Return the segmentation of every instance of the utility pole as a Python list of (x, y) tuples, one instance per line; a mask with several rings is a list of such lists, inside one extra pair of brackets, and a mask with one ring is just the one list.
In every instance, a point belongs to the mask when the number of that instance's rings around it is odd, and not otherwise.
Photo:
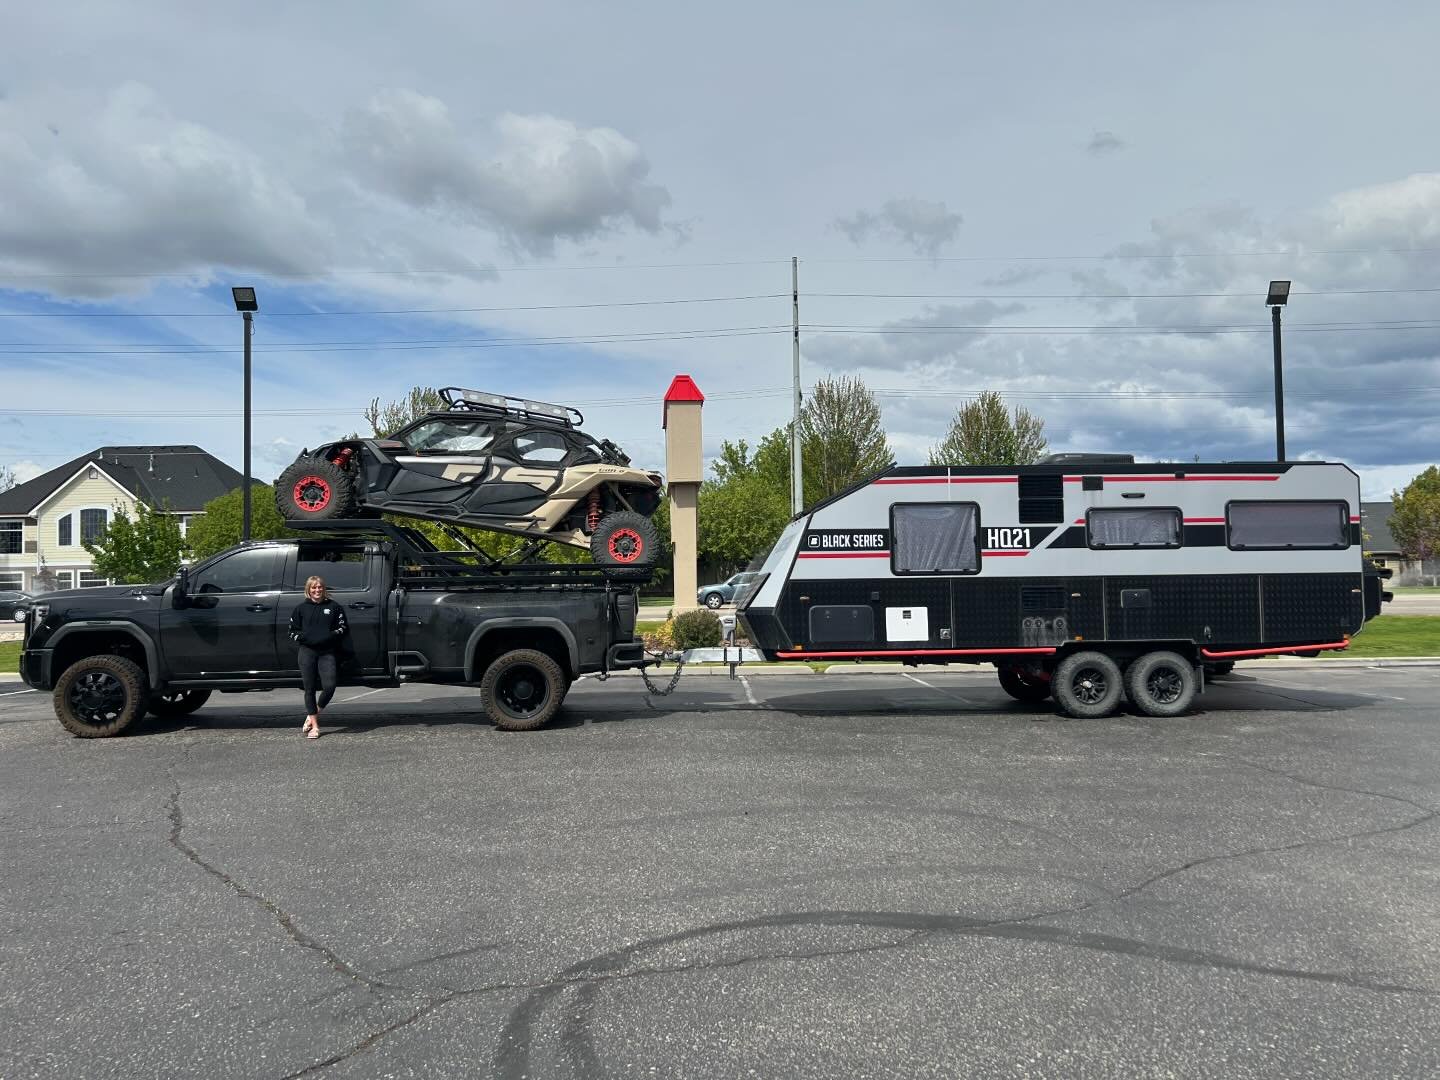
[(793, 416), (791, 428), (792, 515), (799, 515), (804, 508), (800, 426), (802, 399), (800, 372), (800, 344), (798, 290), (798, 257), (792, 257), (792, 357), (793, 379)]
[(251, 433), (252, 411), (251, 344), (253, 332), (253, 312), (243, 311), (244, 327), (243, 458), (242, 503), (242, 541), (247, 542), (251, 539), (252, 506), (251, 495)]

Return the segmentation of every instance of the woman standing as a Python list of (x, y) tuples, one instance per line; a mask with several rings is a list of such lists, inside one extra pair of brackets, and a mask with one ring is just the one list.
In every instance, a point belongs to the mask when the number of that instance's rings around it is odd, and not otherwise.
[[(290, 638), (298, 645), (298, 658), (304, 689), (307, 714), (302, 730), (311, 739), (319, 738), (318, 717), (330, 701), (336, 689), (338, 674), (338, 654), (348, 629), (342, 606), (328, 597), (325, 583), (320, 576), (310, 576), (305, 585), (306, 598), (295, 608), (290, 621)], [(317, 701), (317, 685), (322, 690)]]

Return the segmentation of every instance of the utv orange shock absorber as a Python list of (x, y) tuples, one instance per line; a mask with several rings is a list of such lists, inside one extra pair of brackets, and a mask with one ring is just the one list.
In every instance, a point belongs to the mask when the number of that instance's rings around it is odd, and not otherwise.
[(593, 534), (598, 527), (602, 516), (601, 498), (599, 490), (595, 489), (590, 492), (588, 497), (586, 523), (587, 531)]
[(340, 450), (330, 459), (333, 464), (342, 469), (347, 467), (354, 452), (353, 448), (349, 447), (345, 447)]

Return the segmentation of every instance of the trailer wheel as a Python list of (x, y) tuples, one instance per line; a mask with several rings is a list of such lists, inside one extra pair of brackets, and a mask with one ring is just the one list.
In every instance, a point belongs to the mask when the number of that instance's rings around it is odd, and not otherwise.
[(63, 727), (79, 738), (97, 738), (117, 735), (144, 715), (147, 706), (148, 690), (144, 672), (137, 664), (121, 656), (102, 654), (77, 661), (64, 671), (56, 682), (52, 700), (56, 715)]
[(1197, 682), (1193, 664), (1178, 654), (1170, 651), (1156, 651), (1142, 656), (1131, 664), (1126, 673), (1127, 690), (1132, 703), (1144, 714), (1157, 717), (1171, 717), (1183, 714), (1192, 704), (1197, 688)]
[(1034, 703), (1046, 700), (1051, 694), (1051, 688), (1048, 684), (1030, 679), (1017, 669), (1009, 667), (999, 667), (998, 674), (1001, 687), (1012, 697), (1020, 701)]
[(1110, 715), (1118, 708), (1123, 696), (1123, 685), (1121, 672), (1115, 661), (1101, 652), (1083, 651), (1069, 655), (1057, 666), (1051, 685), (1055, 700), (1065, 714), (1078, 718), (1098, 718)]
[(568, 688), (566, 676), (558, 663), (546, 653), (530, 649), (515, 649), (501, 654), (486, 669), (480, 688), (482, 704), (487, 714), (503, 731), (527, 731), (539, 728), (551, 719), (558, 710)]

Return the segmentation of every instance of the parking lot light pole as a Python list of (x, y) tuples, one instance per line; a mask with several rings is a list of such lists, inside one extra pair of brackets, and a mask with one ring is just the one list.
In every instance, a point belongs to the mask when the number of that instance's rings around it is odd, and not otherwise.
[(1281, 308), (1287, 304), (1291, 281), (1270, 281), (1266, 304), (1271, 307), (1272, 317), (1276, 442), (1276, 460), (1282, 462), (1286, 459), (1284, 428), (1281, 328)]
[(251, 340), (253, 333), (253, 313), (259, 310), (254, 287), (232, 287), (232, 293), (237, 311), (242, 312), (244, 326), (243, 395), (243, 458), (242, 481), (242, 542), (248, 542), (251, 537), (251, 427), (252, 417), (251, 364)]

